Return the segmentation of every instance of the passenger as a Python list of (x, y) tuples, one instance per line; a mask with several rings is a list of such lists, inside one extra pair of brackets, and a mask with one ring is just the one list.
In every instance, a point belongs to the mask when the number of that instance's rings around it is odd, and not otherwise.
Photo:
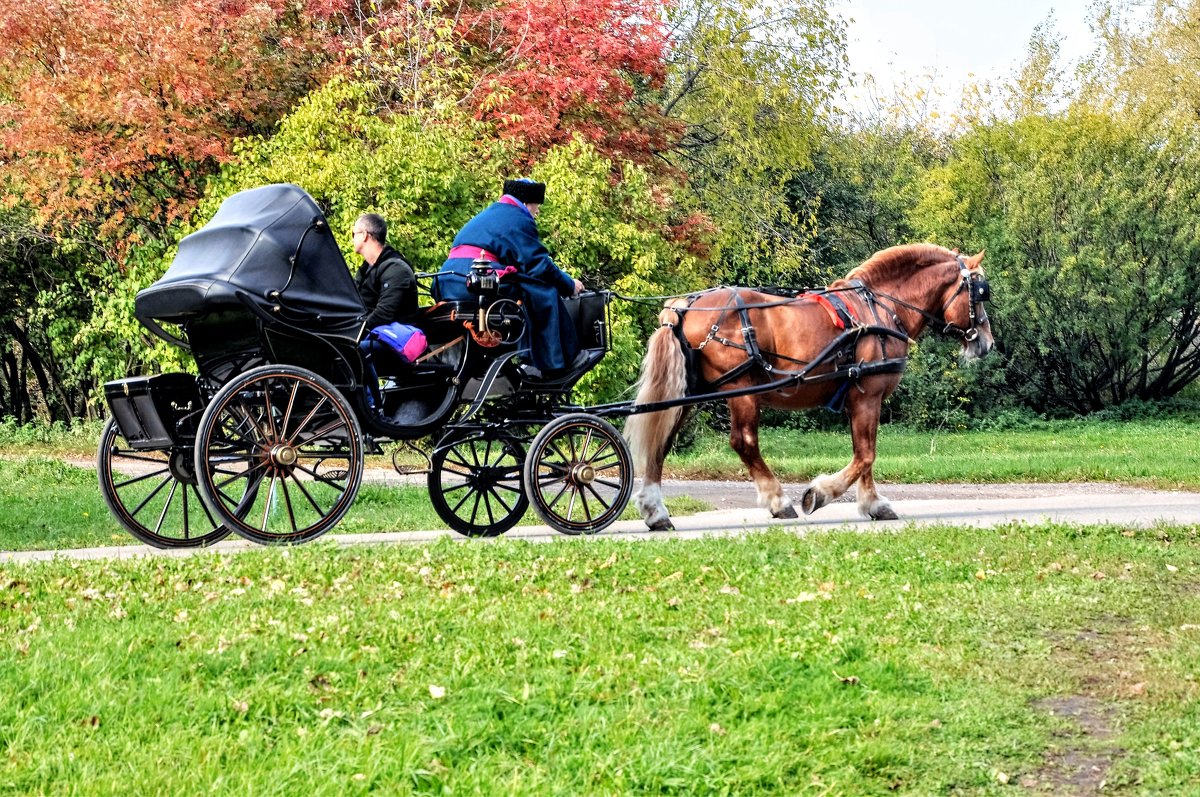
[(531, 322), (523, 344), (531, 346), (533, 365), (548, 377), (556, 376), (577, 365), (584, 356), (580, 351), (574, 326), (560, 298), (580, 294), (584, 284), (566, 273), (555, 264), (541, 241), (535, 221), (545, 197), (545, 184), (524, 178), (504, 181), (502, 197), (471, 219), (457, 234), (443, 269), (434, 286), (435, 297), (441, 300), (461, 301), (473, 298), (466, 288), (466, 277), (474, 260), (481, 257), (495, 263), (498, 270), (510, 265), (518, 271), (501, 279), (502, 293), (522, 297)]
[[(387, 224), (381, 215), (363, 212), (357, 219), (352, 230), (353, 250), (365, 260), (356, 275), (356, 285), (368, 313), (363, 333), (382, 325), (397, 321), (405, 321), (415, 315), (418, 305), (417, 286), (413, 269), (397, 251), (387, 244)], [(359, 343), (366, 367), (365, 378), (370, 406), (373, 410), (381, 406), (376, 365), (387, 367), (394, 365), (396, 360), (392, 350), (380, 341), (366, 337)]]

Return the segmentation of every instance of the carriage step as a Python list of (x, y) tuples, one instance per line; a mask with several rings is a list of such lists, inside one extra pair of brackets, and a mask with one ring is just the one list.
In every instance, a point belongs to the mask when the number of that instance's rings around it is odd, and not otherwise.
[(403, 450), (400, 448), (393, 449), (392, 462), (394, 470), (400, 475), (407, 476), (429, 474), (432, 470), (432, 463), (429, 453), (419, 448), (410, 441), (405, 440), (402, 445), (410, 452), (417, 454), (424, 460), (423, 464), (417, 465), (399, 462), (399, 456)]

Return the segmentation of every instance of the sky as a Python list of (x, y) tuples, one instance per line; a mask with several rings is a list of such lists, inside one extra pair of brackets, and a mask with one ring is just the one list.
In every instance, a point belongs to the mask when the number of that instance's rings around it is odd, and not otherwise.
[[(874, 75), (880, 92), (889, 95), (895, 77), (904, 73), (913, 79), (932, 72), (937, 76), (934, 83), (946, 97), (958, 98), (961, 86), (970, 81), (1000, 78), (1012, 73), (1024, 59), (1027, 44), (1036, 26), (1053, 16), (1055, 30), (1064, 37), (1060, 50), (1063, 60), (1075, 60), (1091, 52), (1094, 40), (1088, 24), (1092, 0), (987, 0), (840, 0), (833, 10), (848, 21), (848, 54), (852, 71)], [(847, 96), (853, 105), (862, 100), (852, 88)]]

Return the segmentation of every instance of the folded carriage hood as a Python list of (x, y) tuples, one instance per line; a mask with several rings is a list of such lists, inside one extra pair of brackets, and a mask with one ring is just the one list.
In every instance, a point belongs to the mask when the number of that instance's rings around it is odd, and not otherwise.
[(302, 188), (289, 184), (277, 184), (244, 191), (227, 198), (207, 225), (181, 240), (176, 257), (162, 278), (136, 295), (135, 314), (144, 324), (147, 319), (180, 322), (240, 303), (237, 294), (244, 292), (265, 308), (279, 303), (289, 310), (315, 315), (318, 329), (345, 331), (360, 323), (366, 312), (350, 273), (319, 206)]

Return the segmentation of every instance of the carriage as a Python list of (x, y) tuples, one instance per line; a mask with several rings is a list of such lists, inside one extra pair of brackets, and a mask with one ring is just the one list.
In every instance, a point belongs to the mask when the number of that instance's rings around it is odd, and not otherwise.
[[(531, 507), (551, 527), (567, 534), (598, 533), (620, 516), (630, 498), (634, 477), (630, 452), (620, 433), (603, 418), (570, 404), (571, 388), (608, 352), (608, 292), (591, 292), (566, 301), (585, 355), (565, 373), (550, 379), (527, 366), (526, 313), (520, 302), (502, 295), (489, 263), (472, 270), (472, 302), (436, 302), (422, 308), (412, 323), (424, 330), (429, 347), (416, 361), (379, 374), (382, 408), (371, 409), (364, 380), (369, 372), (358, 347), (366, 312), (323, 213), (311, 197), (295, 185), (273, 185), (238, 193), (226, 200), (207, 225), (183, 239), (166, 275), (136, 296), (135, 316), (152, 334), (191, 353), (196, 372), (127, 377), (104, 385), (111, 412), (98, 449), (98, 471), (102, 496), (120, 523), (144, 543), (165, 548), (210, 545), (233, 532), (261, 544), (293, 544), (312, 540), (334, 527), (350, 509), (362, 483), (366, 455), (383, 453), (381, 443), (428, 440), (424, 471), (432, 505), (448, 526), (468, 536), (495, 536), (512, 528)], [(413, 471), (392, 458), (398, 472)]]

